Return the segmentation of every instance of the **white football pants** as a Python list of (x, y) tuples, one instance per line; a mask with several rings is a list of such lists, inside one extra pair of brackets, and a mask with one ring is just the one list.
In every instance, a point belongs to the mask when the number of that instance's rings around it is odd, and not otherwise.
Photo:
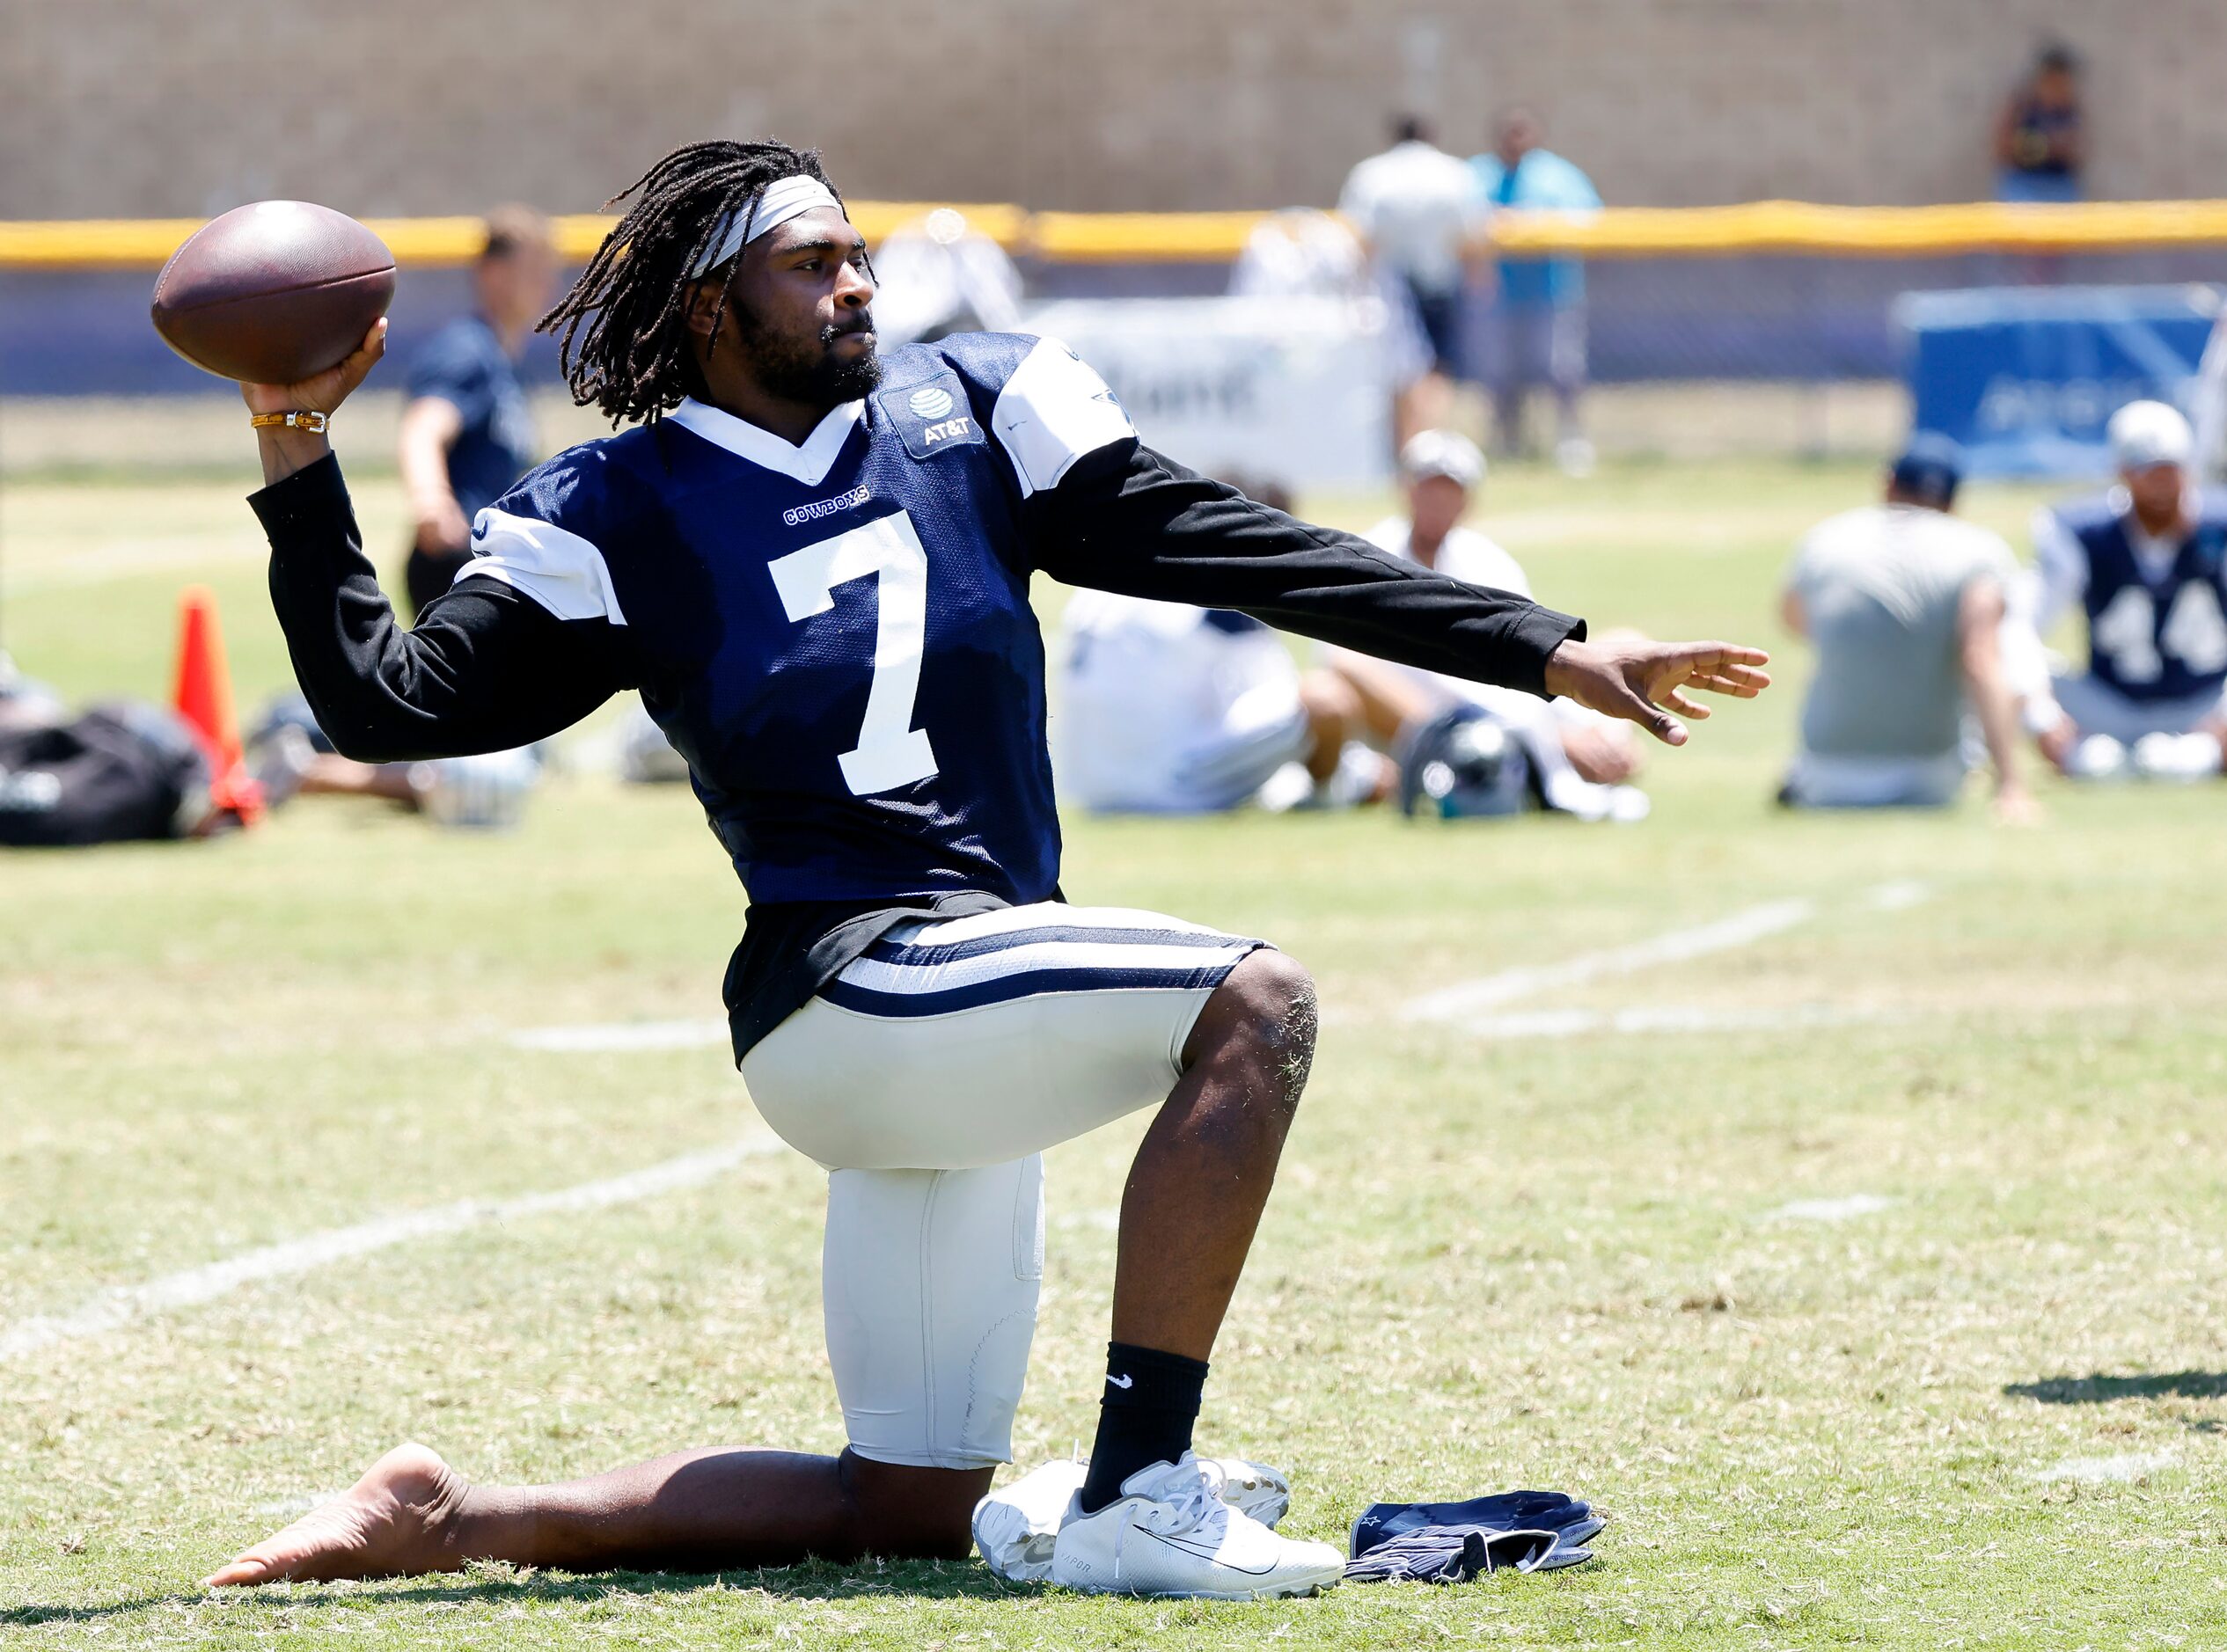
[(951, 1468), (977, 1468), (1006, 1461), (1033, 1333), (1044, 1255), (1043, 1150), (1164, 1099), (1181, 1072), (1181, 1054), (1204, 1005), (1240, 960), (1259, 944), (1147, 912), (1044, 903), (953, 920), (906, 922), (890, 932), (745, 1056), (742, 1071), (758, 1110), (777, 1134), (831, 1171), (823, 1274), (827, 1347), (853, 1451), (876, 1461)]

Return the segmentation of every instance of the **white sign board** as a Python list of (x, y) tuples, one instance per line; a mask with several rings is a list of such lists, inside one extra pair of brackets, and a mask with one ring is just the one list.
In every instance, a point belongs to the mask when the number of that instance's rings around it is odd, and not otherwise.
[(1067, 300), (1030, 311), (1024, 330), (1060, 339), (1108, 380), (1146, 444), (1200, 472), (1308, 487), (1359, 487), (1382, 485), (1391, 475), (1389, 420), (1393, 383), (1384, 305), (1375, 298), (1249, 297)]

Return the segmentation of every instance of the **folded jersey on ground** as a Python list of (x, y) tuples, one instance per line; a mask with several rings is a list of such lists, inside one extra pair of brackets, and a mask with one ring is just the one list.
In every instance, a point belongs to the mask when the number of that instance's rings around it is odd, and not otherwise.
[(1586, 1502), (1558, 1493), (1521, 1490), (1456, 1502), (1373, 1504), (1354, 1524), (1345, 1577), (1350, 1581), (1461, 1582), (1495, 1570), (1543, 1571), (1579, 1564), (1593, 1557), (1585, 1545), (1606, 1525)]

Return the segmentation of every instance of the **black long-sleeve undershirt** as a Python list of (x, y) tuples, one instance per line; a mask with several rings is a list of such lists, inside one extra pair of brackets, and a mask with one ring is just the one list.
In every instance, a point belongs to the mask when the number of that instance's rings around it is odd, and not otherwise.
[[(1393, 558), (1357, 537), (1314, 526), (1264, 507), (1139, 444), (1104, 450), (1028, 503), (1026, 519), (1037, 566), (1060, 581), (1120, 594), (1242, 610), (1282, 628), (1405, 664), (1543, 694), (1546, 659), (1562, 640), (1584, 635), (1583, 622), (1508, 593), (1464, 584)], [(341, 753), (369, 761), (404, 760), (507, 749), (556, 734), (646, 675), (626, 629), (601, 619), (564, 620), (502, 582), (468, 577), (425, 609), (414, 630), (399, 625), (365, 554), (338, 461), (327, 457), (252, 497), (273, 546), (269, 588), (298, 679), (324, 730)]]
[(1395, 558), (1359, 537), (1300, 522), (1138, 444), (1105, 450), (1080, 461), (1056, 489), (1032, 498), (1037, 567), (1066, 583), (1132, 596), (1243, 611), (1278, 627), (1389, 661), (1545, 696), (1545, 662), (1561, 641), (1585, 636), (1584, 622), (1513, 594), (1463, 583)]

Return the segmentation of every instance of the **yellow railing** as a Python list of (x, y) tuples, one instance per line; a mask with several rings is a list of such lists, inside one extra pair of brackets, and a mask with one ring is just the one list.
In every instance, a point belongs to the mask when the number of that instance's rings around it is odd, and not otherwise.
[[(1776, 201), (1703, 208), (1608, 208), (1594, 213), (1505, 212), (1494, 221), (1494, 243), (1507, 252), (1576, 252), (1593, 257), (1766, 252), (1886, 256), (2010, 250), (2048, 251), (2227, 244), (2227, 200), (2032, 205), (1976, 203), (1920, 207), (1845, 207)], [(1234, 257), (1265, 214), (1251, 211), (1182, 213), (1032, 213), (1008, 204), (961, 205), (970, 222), (1011, 250), (1069, 262), (1224, 261)], [(191, 219), (0, 222), (0, 269), (156, 268), (201, 221)], [(480, 223), (470, 216), (367, 220), (406, 267), (453, 266), (469, 261), (479, 245)], [(851, 216), (871, 241), (932, 209), (927, 204), (853, 201)], [(585, 259), (608, 230), (610, 218), (582, 214), (555, 220), (560, 251), (571, 262)]]
[(1841, 207), (1782, 200), (1686, 208), (1615, 208), (1594, 214), (1527, 213), (1495, 229), (1495, 241), (1506, 250), (1569, 250), (1605, 256), (1757, 252), (1906, 255), (1996, 250), (2077, 250), (2149, 245), (2227, 244), (2227, 200), (2077, 203), (2065, 205), (1974, 203), (1916, 207)]

